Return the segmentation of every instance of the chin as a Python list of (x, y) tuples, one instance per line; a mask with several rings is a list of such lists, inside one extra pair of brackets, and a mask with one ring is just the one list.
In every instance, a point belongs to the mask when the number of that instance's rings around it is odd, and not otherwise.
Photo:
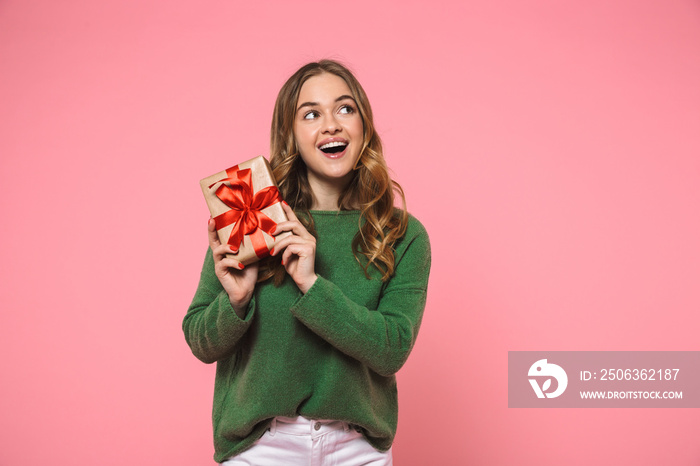
[(352, 177), (353, 172), (352, 168), (348, 170), (339, 171), (335, 171), (331, 173), (327, 173), (326, 176), (328, 179), (341, 180), (345, 180)]

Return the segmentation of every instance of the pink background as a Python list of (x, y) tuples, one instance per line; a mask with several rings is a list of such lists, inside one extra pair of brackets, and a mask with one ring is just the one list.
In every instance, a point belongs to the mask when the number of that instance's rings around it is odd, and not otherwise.
[(413, 355), (400, 374), (400, 424), (394, 450), (397, 465), (619, 465), (700, 465), (700, 411), (692, 409), (507, 409), (507, 351), (512, 350), (699, 350), (700, 290), (700, 4), (694, 0), (641, 0), (444, 2), (406, 0), (391, 2), (268, 1), (4, 0), (0, 2), (0, 194), (1, 198), (0, 465), (174, 465), (213, 464), (210, 418), (214, 369), (193, 358), (180, 331), (181, 321), (195, 288), (206, 245), (206, 209), (197, 180), (237, 162), (268, 151), (269, 122), (276, 93), (286, 78), (302, 63), (327, 56), (350, 63), (370, 96), (390, 166), (408, 194), (409, 208), (427, 227), (433, 244), (433, 271), (424, 325)]

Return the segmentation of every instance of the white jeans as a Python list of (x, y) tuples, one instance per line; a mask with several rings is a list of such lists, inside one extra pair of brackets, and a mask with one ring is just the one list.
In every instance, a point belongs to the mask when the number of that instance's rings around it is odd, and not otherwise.
[(270, 429), (249, 449), (234, 457), (223, 462), (220, 466), (282, 466), (293, 465), (316, 466), (392, 466), (391, 449), (386, 452), (380, 452), (373, 448), (360, 433), (346, 423), (339, 421), (311, 420), (300, 416), (296, 418), (278, 417), (273, 420)]

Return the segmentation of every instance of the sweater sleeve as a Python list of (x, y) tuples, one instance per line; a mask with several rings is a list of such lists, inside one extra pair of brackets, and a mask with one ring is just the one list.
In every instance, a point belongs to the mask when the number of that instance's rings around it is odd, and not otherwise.
[(231, 355), (235, 350), (238, 343), (249, 327), (253, 318), (255, 306), (255, 299), (253, 295), (246, 311), (245, 320), (238, 317), (231, 304), (228, 295), (224, 290), (215, 274), (212, 250), (208, 249), (203, 266), (198, 287), (183, 321), (183, 329), (185, 338), (193, 353), (197, 358), (206, 363), (211, 363)]
[(291, 311), (300, 321), (322, 338), (344, 353), (358, 360), (380, 375), (387, 376), (395, 374), (404, 364), (416, 340), (426, 302), (426, 295), (431, 258), (429, 240), (426, 232), (422, 227), (420, 232), (408, 241), (404, 237), (403, 246), (397, 249), (395, 273), (386, 286), (376, 309), (369, 309), (350, 300), (337, 285), (320, 276), (309, 290), (292, 306)]

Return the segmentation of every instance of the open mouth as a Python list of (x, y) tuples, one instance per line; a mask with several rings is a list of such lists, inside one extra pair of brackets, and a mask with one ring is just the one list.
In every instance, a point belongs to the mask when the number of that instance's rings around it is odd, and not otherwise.
[(344, 151), (348, 144), (345, 142), (335, 141), (337, 142), (331, 142), (323, 145), (318, 148), (322, 151), (327, 154), (336, 154)]

